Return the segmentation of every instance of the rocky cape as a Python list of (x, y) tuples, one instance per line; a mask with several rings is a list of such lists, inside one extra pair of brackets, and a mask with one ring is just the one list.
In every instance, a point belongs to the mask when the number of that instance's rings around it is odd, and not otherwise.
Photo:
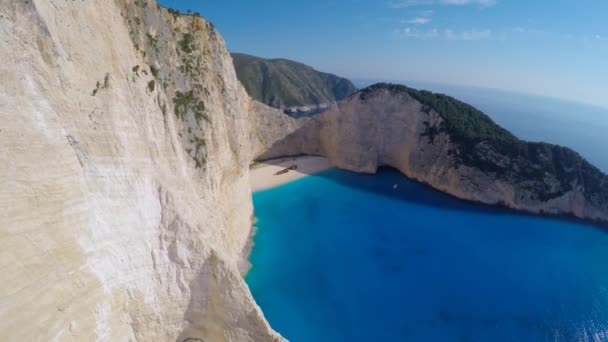
[[(325, 155), (338, 167), (361, 172), (373, 172), (381, 165), (395, 166), (406, 175), (461, 198), (488, 203), (499, 203), (521, 210), (572, 215), (588, 219), (607, 219), (606, 177), (568, 149), (546, 146), (531, 155), (505, 153), (492, 139), (473, 143), (458, 135), (444, 115), (403, 88), (382, 85), (363, 90), (314, 117), (297, 119), (250, 99), (237, 77), (225, 44), (213, 25), (198, 15), (185, 15), (158, 6), (154, 0), (36, 0), (24, 1), (0, 0), (0, 39), (2, 43), (0, 73), (0, 226), (1, 266), (4, 276), (0, 289), (0, 335), (7, 341), (277, 341), (283, 339), (270, 328), (243, 279), (253, 216), (248, 167), (253, 160), (299, 154)], [(573, 157), (566, 163), (555, 157), (563, 153)], [(531, 179), (522, 170), (541, 170)]]
[(323, 113), (313, 117), (298, 119), (298, 128), (271, 146), (261, 158), (303, 154), (327, 156), (334, 166), (357, 172), (374, 173), (381, 166), (394, 167), (407, 176), (458, 198), (481, 203), (501, 206), (537, 214), (568, 216), (604, 224), (608, 222), (608, 177), (571, 149), (555, 145), (522, 141), (494, 123), (489, 117), (471, 106), (448, 96), (391, 84), (377, 84), (362, 90), (333, 106)]

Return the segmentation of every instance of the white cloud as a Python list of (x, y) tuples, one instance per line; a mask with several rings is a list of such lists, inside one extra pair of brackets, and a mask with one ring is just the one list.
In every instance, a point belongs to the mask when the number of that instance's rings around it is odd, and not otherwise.
[(449, 40), (460, 40), (464, 41), (483, 40), (491, 38), (492, 34), (491, 30), (483, 30), (479, 31), (477, 30), (473, 30), (457, 32), (450, 30), (445, 30), (445, 38)]
[(413, 28), (407, 28), (395, 30), (395, 34), (402, 37), (420, 39), (428, 39), (439, 38), (440, 34), (437, 29), (425, 30), (420, 30)]
[(468, 5), (475, 4), (485, 6), (492, 6), (496, 4), (496, 0), (440, 0), (439, 2), (443, 4), (450, 5)]
[(455, 41), (469, 41), (486, 40), (492, 38), (492, 30), (474, 30), (456, 31), (449, 29), (441, 31), (437, 29), (420, 30), (415, 28), (407, 27), (407, 28), (395, 30), (394, 32), (397, 36), (402, 37), (416, 39), (439, 39)]
[(438, 4), (447, 5), (458, 5), (456, 6), (469, 5), (492, 6), (496, 4), (498, 0), (401, 0), (397, 1), (391, 1), (387, 3), (390, 8), (404, 8), (418, 6), (425, 6)]
[(404, 24), (423, 25), (428, 23), (432, 20), (430, 18), (424, 17), (418, 17), (411, 19), (407, 20), (403, 20), (400, 22)]
[(431, 22), (431, 18), (434, 13), (432, 10), (421, 10), (419, 11), (413, 11), (414, 18), (401, 20), (401, 23), (404, 24), (419, 25), (423, 25), (427, 24)]
[(420, 10), (413, 12), (418, 16), (427, 17), (431, 17), (434, 13), (434, 11), (432, 10)]

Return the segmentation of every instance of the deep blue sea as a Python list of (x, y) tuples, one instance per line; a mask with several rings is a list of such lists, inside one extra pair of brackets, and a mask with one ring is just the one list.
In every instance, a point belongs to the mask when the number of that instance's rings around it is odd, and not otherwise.
[[(253, 197), (256, 213), (258, 230), (250, 260), (253, 266), (246, 278), (253, 294), (273, 328), (293, 342), (450, 341), (608, 341), (608, 231), (580, 222), (531, 216), (460, 201), (409, 180), (394, 170), (384, 168), (376, 175), (361, 175), (334, 169), (272, 189), (254, 193)], [(546, 128), (529, 127), (518, 120), (535, 123), (542, 122), (533, 111), (527, 114), (498, 105), (492, 112), (503, 111), (495, 119), (508, 128), (519, 127), (518, 135), (530, 139), (546, 134), (550, 142), (563, 143), (577, 140), (549, 134), (544, 131), (562, 132), (560, 118), (545, 123)], [(608, 170), (608, 160), (604, 154), (593, 152), (607, 145), (583, 145), (582, 154)], [(607, 142), (604, 138), (592, 136), (579, 138)], [(581, 126), (595, 132), (582, 117)], [(577, 128), (572, 119), (566, 124)], [(491, 98), (489, 108), (498, 100)]]

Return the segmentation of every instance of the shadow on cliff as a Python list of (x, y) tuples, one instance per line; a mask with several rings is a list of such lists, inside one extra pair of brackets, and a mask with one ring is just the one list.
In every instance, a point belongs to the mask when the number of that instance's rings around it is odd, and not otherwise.
[(303, 121), (298, 122), (299, 127), (277, 140), (276, 137), (263, 136), (259, 137), (258, 145), (264, 146), (260, 152), (255, 157), (255, 161), (264, 161), (270, 163), (275, 162), (274, 159), (283, 159), (289, 157), (303, 156), (304, 155), (319, 156), (323, 155), (320, 145), (320, 137), (321, 123), (315, 119), (298, 119)]
[[(312, 175), (318, 173), (318, 167), (314, 163), (310, 163), (302, 162), (301, 157), (323, 157), (319, 155), (299, 154), (301, 155), (293, 155), (275, 158), (267, 160), (261, 160), (258, 162), (262, 162), (267, 165), (270, 165), (287, 170), (290, 166), (297, 166), (297, 172), (306, 175)], [(290, 169), (288, 172), (292, 172)], [(255, 168), (255, 165), (252, 167)]]
[(227, 338), (227, 333), (233, 327), (247, 327), (247, 337), (242, 340), (278, 342), (276, 336), (272, 334), (260, 312), (251, 307), (250, 297), (234, 295), (245, 290), (243, 281), (240, 274), (230, 271), (230, 266), (223, 261), (215, 252), (211, 251), (205, 261), (200, 265), (193, 267), (194, 276), (188, 285), (190, 294), (189, 303), (183, 317), (183, 322), (187, 322), (175, 342), (218, 342), (232, 340)]

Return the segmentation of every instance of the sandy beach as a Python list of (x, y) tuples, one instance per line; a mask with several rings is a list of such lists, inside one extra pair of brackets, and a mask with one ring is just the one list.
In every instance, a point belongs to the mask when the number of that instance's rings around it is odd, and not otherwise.
[[(250, 179), (252, 191), (258, 191), (270, 188), (299, 179), (303, 177), (329, 169), (332, 167), (327, 158), (314, 156), (302, 156), (300, 157), (290, 157), (270, 160), (253, 164), (250, 171)], [(297, 168), (278, 175), (276, 173), (294, 166), (295, 164)]]

